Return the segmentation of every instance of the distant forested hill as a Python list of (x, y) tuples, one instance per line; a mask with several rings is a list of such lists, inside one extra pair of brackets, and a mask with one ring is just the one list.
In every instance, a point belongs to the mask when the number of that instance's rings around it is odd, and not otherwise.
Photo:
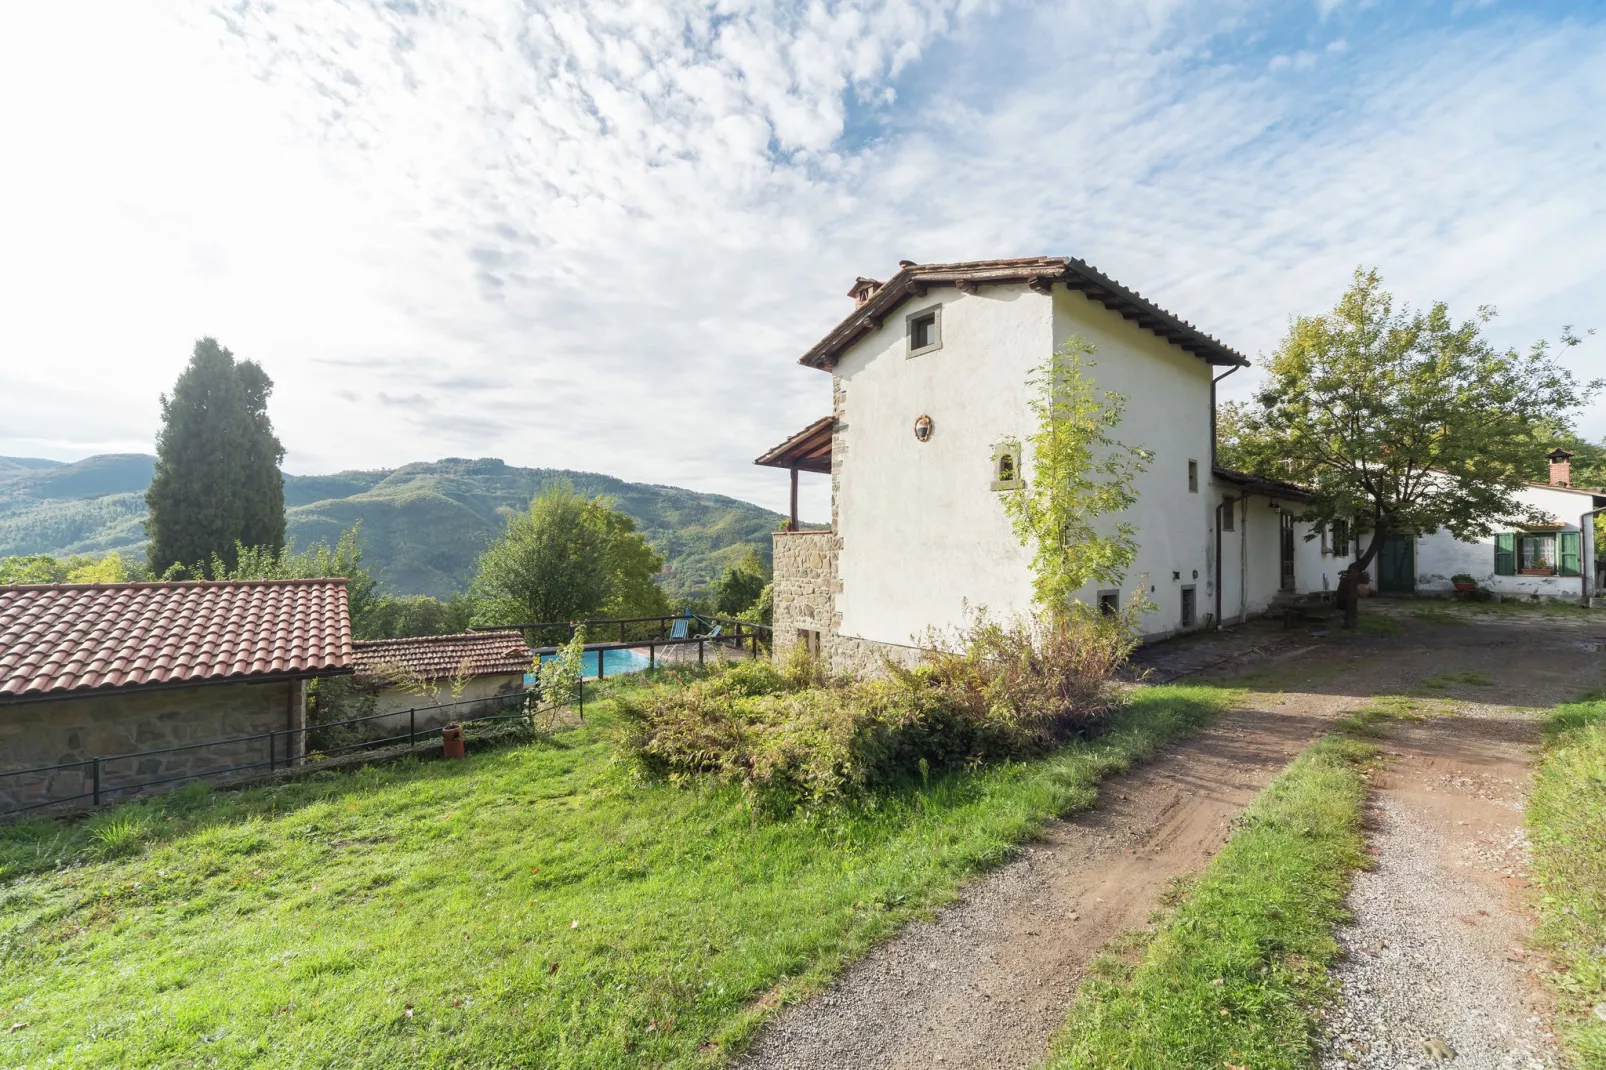
[[(584, 494), (610, 496), (630, 516), (669, 563), (662, 583), (671, 596), (696, 594), (751, 545), (768, 560), (771, 533), (781, 522), (781, 515), (732, 498), (663, 486), (631, 483), (595, 473), (514, 467), (495, 459), (449, 459), (383, 471), (353, 471), (321, 476), (284, 476), (288, 535), (299, 545), (333, 538), (360, 519), (365, 560), (393, 593), (448, 596), (466, 586), (478, 554), (505, 526), (504, 509), (522, 509), (541, 488), (566, 477)], [(0, 458), (0, 554), (144, 552), (144, 492), (151, 478), (155, 458), (142, 454), (100, 455), (71, 464), (18, 458)]]

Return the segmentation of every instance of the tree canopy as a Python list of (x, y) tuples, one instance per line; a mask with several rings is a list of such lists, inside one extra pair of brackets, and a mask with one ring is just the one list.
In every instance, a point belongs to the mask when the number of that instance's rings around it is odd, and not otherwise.
[(715, 612), (727, 616), (734, 617), (742, 614), (757, 603), (770, 580), (770, 569), (754, 549), (749, 547), (745, 555), (734, 564), (728, 565), (714, 586)]
[(276, 552), (264, 548), (236, 544), (232, 563), (216, 553), (204, 566), (195, 570), (197, 577), (214, 580), (267, 580), (342, 577), (346, 579), (348, 607), (354, 638), (369, 638), (374, 623), (370, 620), (381, 600), (376, 579), (363, 566), (360, 545), (360, 525), (355, 525), (342, 533), (333, 546), (319, 542), (298, 553), (293, 543), (286, 544)]
[(668, 600), (652, 579), (663, 567), (663, 560), (637, 531), (633, 519), (615, 510), (606, 498), (585, 499), (567, 482), (559, 482), (534, 498), (526, 511), (513, 515), (503, 536), (481, 555), (471, 590), (477, 604), (476, 620), (483, 624), (522, 624), (579, 620), (596, 616), (625, 617), (664, 615), (668, 612)]
[[(1040, 608), (1055, 617), (1071, 611), (1076, 594), (1091, 580), (1119, 583), (1136, 556), (1137, 532), (1129, 521), (1099, 522), (1099, 518), (1122, 512), (1137, 500), (1134, 478), (1147, 467), (1147, 451), (1118, 441), (1112, 436), (1124, 413), (1125, 397), (1113, 392), (1098, 392), (1087, 372), (1095, 347), (1081, 338), (1071, 338), (1032, 374), (1032, 409), (1038, 428), (1028, 439), (1030, 461), (1022, 483), (1005, 494), (1003, 505), (1022, 544), (1033, 549), (1034, 597)], [(1005, 443), (1020, 462), (1018, 443)]]
[[(1373, 534), (1359, 561), (1363, 568), (1376, 554), (1386, 531), (1430, 533), (1444, 527), (1460, 540), (1487, 537), (1497, 525), (1526, 515), (1515, 495), (1543, 462), (1544, 442), (1570, 430), (1569, 415), (1599, 383), (1580, 384), (1541, 340), (1524, 352), (1497, 349), (1482, 334), (1494, 311), (1483, 307), (1475, 319), (1456, 323), (1442, 301), (1421, 312), (1397, 305), (1375, 270), (1357, 269), (1351, 286), (1330, 313), (1296, 318), (1269, 363), (1267, 380), (1249, 404), (1224, 406), (1218, 421), (1219, 459), (1225, 464), (1265, 476), (1304, 484), (1314, 491), (1300, 518), (1322, 525), (1335, 520), (1357, 521)], [(1564, 328), (1563, 344), (1576, 345), (1580, 339)]]
[(191, 567), (218, 557), (233, 567), (238, 546), (263, 548), (276, 556), (283, 547), (285, 530), (283, 484), (279, 468), (285, 454), (266, 411), (273, 383), (262, 368), (253, 361), (236, 361), (232, 353), (210, 337), (196, 342), (189, 364), (180, 375), (170, 395), (161, 395), (163, 425), (157, 437), (157, 461), (146, 499), (150, 511), (148, 559), (152, 573), (162, 575), (175, 565)]
[(136, 578), (136, 570), (115, 551), (103, 556), (77, 555), (61, 558), (46, 554), (14, 555), (0, 558), (0, 584), (113, 583), (120, 583)]

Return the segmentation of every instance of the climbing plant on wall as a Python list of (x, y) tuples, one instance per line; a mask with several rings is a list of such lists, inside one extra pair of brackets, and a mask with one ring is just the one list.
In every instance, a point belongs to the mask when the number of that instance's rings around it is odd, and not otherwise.
[(1099, 518), (1121, 513), (1137, 500), (1134, 478), (1146, 468), (1150, 456), (1144, 449), (1119, 442), (1113, 435), (1124, 414), (1125, 398), (1116, 392), (1098, 391), (1089, 374), (1094, 346), (1073, 336), (1027, 380), (1032, 390), (1031, 408), (1038, 428), (1027, 438), (1025, 481), (1003, 497), (1004, 508), (1022, 545), (1033, 549), (1034, 598), (1041, 609), (1055, 616), (1073, 611), (1076, 594), (1091, 581), (1118, 585), (1135, 558), (1138, 545), (1134, 525), (1122, 520), (1099, 522)]

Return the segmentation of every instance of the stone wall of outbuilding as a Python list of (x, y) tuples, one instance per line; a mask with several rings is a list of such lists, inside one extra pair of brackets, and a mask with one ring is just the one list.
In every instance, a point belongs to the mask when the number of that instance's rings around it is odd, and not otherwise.
[[(179, 778), (262, 762), (262, 766), (247, 772), (266, 772), (270, 755), (266, 733), (304, 724), (305, 680), (214, 684), (147, 690), (137, 689), (0, 705), (0, 772), (130, 754), (136, 756), (101, 762), (100, 779), (103, 802), (134, 793), (131, 785), (156, 779)], [(0, 815), (18, 808), (90, 792), (94, 783), (91, 764), (40, 774), (0, 777)], [(274, 742), (274, 760), (281, 764), (301, 753), (298, 738), (281, 735)], [(138, 753), (239, 736), (255, 738), (154, 755)], [(84, 798), (68, 805), (87, 806), (91, 800)], [(166, 790), (179, 785), (176, 781), (153, 789)]]

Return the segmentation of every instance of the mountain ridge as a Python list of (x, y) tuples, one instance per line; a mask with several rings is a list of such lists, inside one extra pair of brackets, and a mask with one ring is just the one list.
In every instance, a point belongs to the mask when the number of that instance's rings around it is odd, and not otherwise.
[[(611, 497), (667, 560), (660, 582), (672, 597), (697, 595), (750, 546), (768, 561), (771, 533), (780, 525), (782, 515), (738, 499), (661, 484), (633, 483), (600, 473), (510, 465), (498, 458), (447, 458), (386, 469), (356, 469), (310, 477), (285, 474), (287, 536), (300, 546), (333, 539), (360, 520), (365, 561), (387, 588), (397, 593), (447, 597), (466, 587), (478, 555), (505, 526), (507, 511), (525, 508), (531, 496), (564, 479), (583, 494)], [(69, 463), (0, 457), (0, 554), (144, 553), (145, 491), (156, 459), (149, 454), (104, 454)]]

